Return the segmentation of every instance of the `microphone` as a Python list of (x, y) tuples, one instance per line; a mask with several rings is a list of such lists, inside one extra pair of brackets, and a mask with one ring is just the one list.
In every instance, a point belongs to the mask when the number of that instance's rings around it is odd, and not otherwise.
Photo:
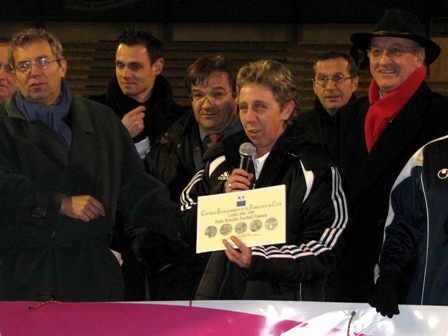
[(240, 160), (239, 168), (245, 170), (250, 173), (255, 173), (255, 170), (253, 164), (253, 158), (255, 155), (256, 150), (255, 146), (251, 143), (250, 142), (246, 142), (242, 144), (241, 144), (239, 148)]

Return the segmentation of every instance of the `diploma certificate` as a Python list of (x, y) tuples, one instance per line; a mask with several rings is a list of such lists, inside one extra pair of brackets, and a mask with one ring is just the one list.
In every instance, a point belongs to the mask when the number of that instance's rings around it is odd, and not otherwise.
[(234, 246), (229, 236), (235, 236), (248, 246), (265, 245), (284, 243), (286, 238), (286, 189), (285, 185), (270, 187), (198, 197), (197, 216), (197, 245), (196, 252), (199, 253), (226, 249), (221, 239), (226, 239)]

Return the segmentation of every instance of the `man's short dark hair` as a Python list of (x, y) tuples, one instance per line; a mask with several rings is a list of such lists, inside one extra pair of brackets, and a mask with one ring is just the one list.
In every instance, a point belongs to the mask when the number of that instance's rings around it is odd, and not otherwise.
[(236, 79), (238, 71), (238, 67), (234, 62), (227, 58), (222, 55), (205, 55), (196, 60), (194, 63), (189, 66), (186, 72), (186, 76), (185, 85), (189, 93), (191, 93), (191, 87), (197, 83), (201, 83), (214, 72), (217, 71), (225, 73), (228, 75), (229, 83), (232, 89), (233, 96), (236, 97)]
[(128, 46), (143, 45), (146, 49), (149, 55), (150, 61), (151, 64), (157, 60), (157, 59), (162, 58), (162, 52), (163, 42), (158, 38), (151, 31), (138, 27), (132, 27), (122, 33), (117, 40), (118, 44), (124, 44)]
[(355, 77), (359, 76), (359, 71), (355, 61), (354, 60), (350, 55), (344, 52), (338, 51), (329, 51), (331, 52), (326, 52), (318, 56), (315, 60), (313, 66), (313, 76), (317, 75), (316, 74), (316, 65), (319, 61), (323, 61), (325, 60), (341, 58), (345, 59), (348, 63), (348, 70), (351, 77)]

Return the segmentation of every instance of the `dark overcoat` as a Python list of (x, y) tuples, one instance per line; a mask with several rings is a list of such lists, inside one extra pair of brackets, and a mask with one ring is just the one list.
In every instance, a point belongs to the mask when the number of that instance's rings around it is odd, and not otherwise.
[[(1, 250), (2, 266), (0, 283), (2, 300), (34, 300), (52, 298), (63, 301), (106, 301), (123, 299), (123, 287), (120, 266), (108, 246), (110, 233), (115, 221), (115, 211), (119, 210), (127, 216), (133, 224), (145, 226), (174, 240), (177, 236), (174, 221), (168, 214), (174, 213), (175, 205), (170, 202), (168, 190), (163, 184), (147, 174), (127, 131), (113, 111), (105, 106), (89, 100), (74, 97), (66, 121), (72, 131), (72, 144), (68, 150), (63, 139), (49, 126), (38, 120), (27, 121), (17, 108), (12, 97), (5, 106), (0, 106), (0, 228), (2, 232)], [(65, 216), (60, 213), (61, 201), (65, 195), (92, 195), (104, 205), (107, 216), (87, 222)]]
[[(411, 99), (382, 133), (369, 153), (366, 146), (364, 124), (369, 105), (368, 97), (361, 98), (347, 105), (339, 111), (336, 122), (337, 162), (341, 170), (349, 197), (352, 220), (351, 225), (346, 231), (347, 251), (340, 266), (334, 283), (337, 300), (347, 302), (367, 302), (373, 285), (374, 273), (374, 266), (378, 259), (382, 244), (384, 226), (389, 204), (389, 194), (396, 178), (413, 153), (429, 141), (448, 134), (448, 98), (432, 92), (424, 81)], [(402, 288), (406, 291), (404, 280)]]

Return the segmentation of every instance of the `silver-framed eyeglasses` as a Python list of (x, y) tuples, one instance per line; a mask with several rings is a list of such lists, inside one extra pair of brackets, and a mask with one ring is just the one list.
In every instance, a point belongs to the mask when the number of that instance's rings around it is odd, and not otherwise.
[(191, 95), (192, 100), (198, 103), (203, 103), (207, 97), (208, 101), (214, 102), (218, 102), (224, 99), (226, 95), (233, 91), (231, 89), (227, 91), (226, 91), (218, 89), (219, 90), (213, 90), (209, 93), (205, 93), (200, 91), (193, 91)]
[(314, 83), (315, 83), (323, 87), (326, 87), (328, 84), (330, 80), (334, 83), (336, 84), (340, 84), (349, 79), (351, 79), (354, 77), (350, 76), (345, 76), (341, 74), (337, 74), (339, 75), (328, 76), (322, 75), (317, 76), (317, 77), (312, 79)]
[(28, 74), (31, 70), (31, 68), (34, 64), (39, 70), (45, 70), (54, 62), (60, 63), (59, 62), (59, 60), (55, 60), (47, 58), (40, 58), (31, 62), (29, 61), (21, 62), (15, 66), (15, 70), (16, 70), (24, 74)]
[(367, 54), (370, 59), (372, 59), (376, 60), (382, 57), (384, 53), (385, 50), (387, 54), (387, 55), (392, 58), (397, 58), (402, 56), (406, 53), (408, 49), (419, 49), (422, 47), (418, 46), (410, 46), (392, 45), (387, 48), (383, 49), (384, 48), (372, 47), (371, 49), (367, 50)]
[(12, 73), (12, 70), (10, 66), (8, 65), (10, 64), (0, 64), (0, 70), (2, 69), (4, 70), (7, 75), (8, 73), (8, 75)]

